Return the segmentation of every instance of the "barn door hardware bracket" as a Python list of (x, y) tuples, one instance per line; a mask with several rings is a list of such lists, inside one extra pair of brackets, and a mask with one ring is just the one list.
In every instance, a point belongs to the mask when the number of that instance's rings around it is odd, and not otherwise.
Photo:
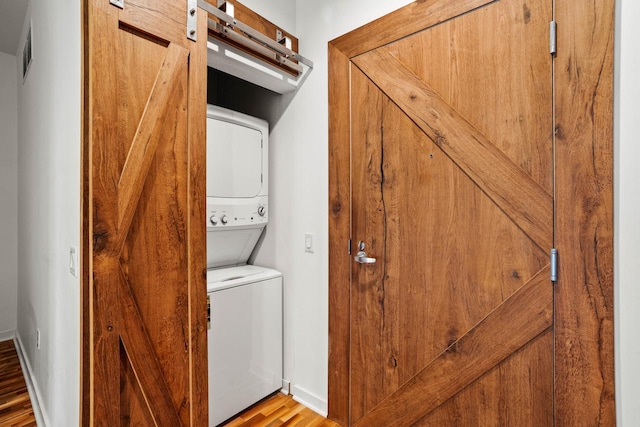
[(551, 21), (550, 24), (550, 42), (549, 47), (550, 45), (550, 54), (555, 55), (557, 52), (557, 26), (556, 21)]
[(197, 41), (197, 0), (187, 0), (187, 38), (193, 41)]
[(210, 295), (207, 295), (207, 329), (211, 329), (211, 299)]
[(124, 0), (110, 0), (110, 4), (111, 4), (120, 8), (120, 9), (124, 9)]
[[(205, 0), (198, 0), (197, 3), (200, 8), (224, 22), (224, 25), (209, 20), (208, 24), (210, 29), (230, 39), (264, 55), (272, 56), (283, 65), (296, 71), (300, 74), (303, 72), (302, 68), (292, 61), (293, 58), (311, 69), (313, 68), (313, 62), (298, 53), (293, 51), (284, 45), (264, 35), (250, 26), (239, 21), (225, 12), (214, 7)], [(238, 32), (245, 35), (241, 37)]]
[(551, 282), (557, 282), (558, 278), (558, 250), (554, 248), (552, 248), (550, 252), (550, 278)]

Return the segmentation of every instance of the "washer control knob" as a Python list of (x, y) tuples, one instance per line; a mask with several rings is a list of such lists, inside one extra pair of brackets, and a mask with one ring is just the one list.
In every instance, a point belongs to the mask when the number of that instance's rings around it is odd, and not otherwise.
[(219, 218), (214, 215), (213, 214), (210, 218), (210, 220), (211, 224), (215, 226), (216, 225), (218, 224)]
[(260, 216), (264, 216), (266, 212), (266, 208), (262, 205), (258, 207), (258, 213)]
[(224, 214), (221, 218), (221, 223), (223, 224), (227, 224), (228, 222), (228, 217), (225, 215)]

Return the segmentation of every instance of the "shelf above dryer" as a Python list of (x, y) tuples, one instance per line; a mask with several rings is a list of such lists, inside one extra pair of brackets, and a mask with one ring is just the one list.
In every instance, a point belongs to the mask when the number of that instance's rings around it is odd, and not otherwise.
[(209, 31), (207, 43), (208, 53), (208, 66), (278, 93), (285, 93), (297, 90), (305, 81), (313, 67), (313, 62), (296, 52), (298, 43), (297, 39), (238, 2), (223, 1), (218, 8), (203, 0), (198, 0), (198, 6), (208, 13), (208, 25)]

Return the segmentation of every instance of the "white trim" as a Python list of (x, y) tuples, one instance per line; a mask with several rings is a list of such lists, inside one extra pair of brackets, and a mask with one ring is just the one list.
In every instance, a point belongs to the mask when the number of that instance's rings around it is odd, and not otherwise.
[(4, 331), (0, 332), (0, 342), (8, 341), (13, 339), (15, 336), (15, 330), (7, 330), (9, 331)]
[(326, 418), (328, 411), (328, 406), (327, 401), (300, 387), (293, 384), (291, 392), (294, 400), (302, 404), (308, 408), (321, 415)]
[(19, 333), (16, 333), (14, 339), (18, 356), (24, 376), (36, 420), (37, 427), (46, 427), (50, 425), (49, 419), (44, 409), (39, 402), (43, 402), (42, 395), (40, 391), (32, 369), (28, 359), (26, 356)]

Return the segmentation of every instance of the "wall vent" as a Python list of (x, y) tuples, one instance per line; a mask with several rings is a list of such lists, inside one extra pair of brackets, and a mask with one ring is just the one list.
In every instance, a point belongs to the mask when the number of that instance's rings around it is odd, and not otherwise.
[(23, 50), (23, 66), (22, 71), (23, 69), (23, 85), (25, 81), (33, 59), (32, 54), (32, 24), (30, 21), (29, 29), (26, 38)]

